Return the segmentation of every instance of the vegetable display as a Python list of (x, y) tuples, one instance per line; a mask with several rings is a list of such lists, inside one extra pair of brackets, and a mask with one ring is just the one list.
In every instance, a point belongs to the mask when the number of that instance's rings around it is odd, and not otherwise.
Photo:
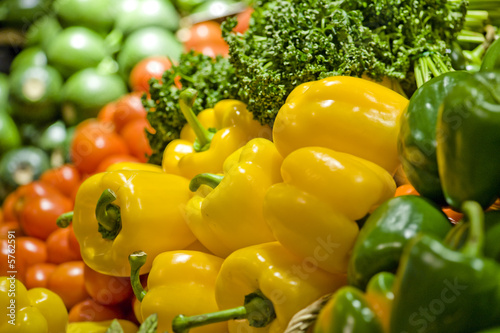
[[(497, 332), (500, 327), (500, 210), (498, 144), (500, 97), (499, 0), (340, 1), (226, 0), (104, 0), (33, 1), (21, 10), (22, 0), (10, 0), (0, 3), (0, 57), (4, 40), (17, 36), (19, 44), (8, 75), (0, 75), (0, 269), (1, 332), (185, 333), (189, 332), (246, 333), (306, 333)], [(22, 12), (33, 16), (21, 30)], [(8, 12), (17, 7), (21, 14)]]

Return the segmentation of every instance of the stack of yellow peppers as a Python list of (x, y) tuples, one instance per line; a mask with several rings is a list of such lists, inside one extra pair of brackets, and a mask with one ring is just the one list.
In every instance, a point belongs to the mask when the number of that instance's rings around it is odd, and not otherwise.
[[(273, 129), (259, 124), (241, 102), (230, 100), (221, 101), (212, 109), (206, 110), (195, 117), (190, 108), (196, 96), (196, 91), (186, 90), (181, 94), (180, 107), (189, 122), (181, 133), (181, 139), (173, 141), (165, 148), (161, 169), (146, 164), (117, 167), (88, 178), (78, 190), (73, 218), (73, 228), (80, 244), (85, 263), (93, 269), (105, 274), (130, 277), (140, 305), (137, 316), (140, 322), (153, 313), (158, 313), (158, 332), (283, 332), (292, 316), (320, 296), (334, 291), (346, 284), (347, 261), (359, 229), (356, 222), (395, 193), (393, 175), (398, 165), (396, 144), (399, 117), (409, 101), (393, 91), (374, 82), (352, 77), (332, 77), (299, 86), (292, 92), (276, 118)], [(139, 275), (149, 273), (147, 288), (140, 286)]]

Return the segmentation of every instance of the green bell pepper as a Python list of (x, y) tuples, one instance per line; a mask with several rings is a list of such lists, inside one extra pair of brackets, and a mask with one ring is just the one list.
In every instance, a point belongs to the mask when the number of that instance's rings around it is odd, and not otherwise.
[(500, 154), (498, 154), (498, 147), (500, 139), (500, 71), (495, 72), (478, 72), (456, 84), (445, 97), (438, 115), (437, 135), (437, 152), (438, 168), (445, 199), (452, 208), (459, 210), (463, 202), (468, 200), (477, 201), (484, 208), (490, 206), (500, 194)]
[(361, 229), (352, 251), (348, 266), (348, 280), (349, 284), (364, 290), (368, 282), (376, 273), (384, 271), (396, 271), (403, 249), (407, 243), (419, 233), (430, 234), (443, 239), (451, 229), (451, 224), (444, 213), (433, 203), (428, 199), (418, 196), (409, 195), (391, 198), (379, 206), (368, 218), (365, 224)]
[(500, 38), (499, 38), (491, 44), (488, 48), (482, 60), (481, 67), (481, 71), (485, 71), (500, 70)]
[(484, 239), (484, 215), (480, 205), (472, 201), (466, 201), (461, 208), (470, 227), (470, 232), (464, 246), (458, 251), (446, 246), (439, 240), (429, 235), (422, 234), (416, 237), (404, 250), (400, 266), (397, 273), (393, 290), (395, 296), (391, 312), (390, 333), (413, 332), (440, 333), (445, 332), (464, 333), (473, 332), (500, 324), (500, 266), (494, 260), (482, 257), (482, 251)]
[(354, 332), (373, 333), (381, 333), (386, 330), (389, 319), (389, 315), (393, 298), (392, 288), (394, 281), (394, 275), (390, 273), (384, 272), (376, 275), (369, 281), (366, 293), (352, 286), (346, 286), (339, 289), (325, 305), (320, 311), (313, 330), (314, 333)]
[(457, 83), (469, 77), (472, 74), (462, 71), (448, 72), (435, 77), (421, 86), (412, 96), (408, 105), (401, 117), (400, 133), (398, 139), (398, 151), (403, 169), (409, 181), (421, 195), (439, 203), (444, 203), (444, 199), (439, 176), (436, 153), (436, 128), (439, 108), (444, 97)]

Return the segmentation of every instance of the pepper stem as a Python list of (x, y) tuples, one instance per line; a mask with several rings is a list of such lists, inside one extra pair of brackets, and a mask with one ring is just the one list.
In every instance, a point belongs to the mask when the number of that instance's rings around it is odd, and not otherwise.
[(97, 203), (95, 212), (99, 227), (98, 226), (98, 230), (101, 234), (104, 239), (114, 240), (120, 231), (121, 229), (121, 220), (120, 207), (112, 203), (117, 198), (115, 193), (110, 189), (105, 189), (102, 193)]
[(192, 109), (195, 100), (197, 95), (197, 91), (191, 88), (187, 88), (181, 92), (179, 99), (180, 108), (182, 112), (188, 123), (196, 134), (197, 140), (194, 145), (194, 149), (198, 152), (207, 150), (210, 146), (211, 141), (214, 133), (204, 128), (194, 113)]
[(208, 173), (201, 173), (203, 174), (199, 174), (192, 178), (190, 182), (189, 187), (190, 191), (195, 192), (196, 192), (201, 185), (207, 185), (213, 188), (217, 187), (224, 177), (225, 176)]
[(133, 291), (137, 299), (141, 302), (147, 293), (143, 287), (140, 281), (140, 275), (139, 273), (141, 268), (146, 262), (147, 258), (147, 254), (142, 251), (137, 251), (129, 255), (128, 259), (131, 267), (131, 272), (130, 279)]
[(473, 201), (467, 201), (462, 204), (461, 209), (470, 225), (469, 232), (464, 246), (461, 251), (464, 254), (476, 257), (481, 255), (484, 243), (484, 213), (482, 208), (477, 202)]
[(57, 219), (56, 223), (58, 227), (62, 228), (66, 228), (67, 227), (72, 223), (74, 212), (72, 211), (70, 212), (64, 213), (60, 215)]
[(182, 315), (179, 315), (175, 317), (172, 323), (172, 328), (174, 333), (188, 333), (191, 328), (193, 328), (206, 325), (235, 319), (247, 319), (251, 327), (264, 327), (270, 324), (276, 317), (274, 307), (272, 303), (267, 297), (263, 295), (261, 291), (258, 290), (246, 296), (245, 297), (244, 305), (239, 307), (206, 314), (186, 317)]

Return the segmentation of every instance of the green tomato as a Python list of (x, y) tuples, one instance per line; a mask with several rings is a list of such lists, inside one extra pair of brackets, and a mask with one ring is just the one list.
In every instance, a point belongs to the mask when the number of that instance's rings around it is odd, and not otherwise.
[(114, 18), (116, 10), (114, 3), (115, 0), (55, 0), (53, 7), (60, 20), (67, 26), (83, 26), (100, 33), (108, 33), (114, 22)]
[(191, 14), (203, 14), (210, 18), (217, 18), (226, 16), (230, 14), (235, 14), (231, 11), (230, 6), (235, 4), (238, 1), (230, 0), (210, 0), (208, 1), (204, 1), (199, 5), (194, 8), (191, 12)]
[(44, 51), (40, 47), (36, 46), (32, 46), (24, 49), (15, 57), (11, 63), (10, 71), (13, 72), (22, 68), (31, 67), (42, 67), (47, 65), (47, 57)]
[(3, 73), (0, 72), (0, 113), (3, 112), (7, 111), (8, 102), (9, 94), (9, 78), (7, 74)]
[(108, 55), (105, 41), (99, 34), (87, 28), (74, 26), (65, 29), (56, 36), (48, 46), (47, 55), (50, 64), (60, 71), (61, 74), (66, 78), (82, 69), (96, 66)]
[(87, 68), (76, 73), (69, 78), (65, 83), (62, 89), (61, 95), (63, 104), (62, 111), (62, 115), (65, 122), (71, 126), (87, 118), (96, 117), (98, 112), (104, 105), (117, 99), (127, 93), (127, 86), (118, 74), (104, 74), (95, 68)]
[(48, 120), (54, 118), (58, 110), (59, 95), (63, 81), (61, 76), (55, 69), (50, 66), (30, 66), (32, 67), (19, 68), (12, 72), (10, 76), (10, 99), (14, 118), (19, 119), (25, 122), (36, 122)]
[(139, 30), (131, 34), (126, 40), (122, 48), (117, 57), (117, 60), (120, 68), (120, 72), (125, 79), (129, 77), (130, 72), (135, 65), (142, 59), (152, 56), (166, 56), (170, 58), (174, 61), (178, 61), (183, 49), (182, 45), (172, 32), (158, 27), (147, 27)]
[(17, 127), (15, 123), (8, 113), (4, 111), (5, 112), (0, 112), (0, 156), (7, 151), (11, 149), (19, 147), (21, 144), (21, 137)]
[(3, 15), (3, 20), (7, 26), (21, 28), (25, 28), (28, 26), (41, 16), (50, 13), (51, 9), (52, 0), (3, 0), (0, 4), (0, 10)]
[(154, 26), (160, 27), (169, 30), (174, 31), (179, 28), (179, 15), (170, 1), (166, 0), (125, 0), (119, 7), (119, 12), (116, 19), (115, 28), (120, 31), (125, 35), (127, 35), (142, 28)]
[(39, 178), (43, 172), (50, 168), (50, 161), (48, 156), (41, 148), (30, 146), (26, 146), (10, 150), (3, 155), (0, 161), (0, 182), (9, 190), (13, 190), (19, 186), (27, 184)]
[(63, 30), (58, 20), (52, 15), (46, 15), (39, 19), (34, 22), (28, 29), (25, 35), (26, 41), (24, 46), (36, 46), (40, 47), (46, 52), (50, 43), (55, 37), (58, 34)]

